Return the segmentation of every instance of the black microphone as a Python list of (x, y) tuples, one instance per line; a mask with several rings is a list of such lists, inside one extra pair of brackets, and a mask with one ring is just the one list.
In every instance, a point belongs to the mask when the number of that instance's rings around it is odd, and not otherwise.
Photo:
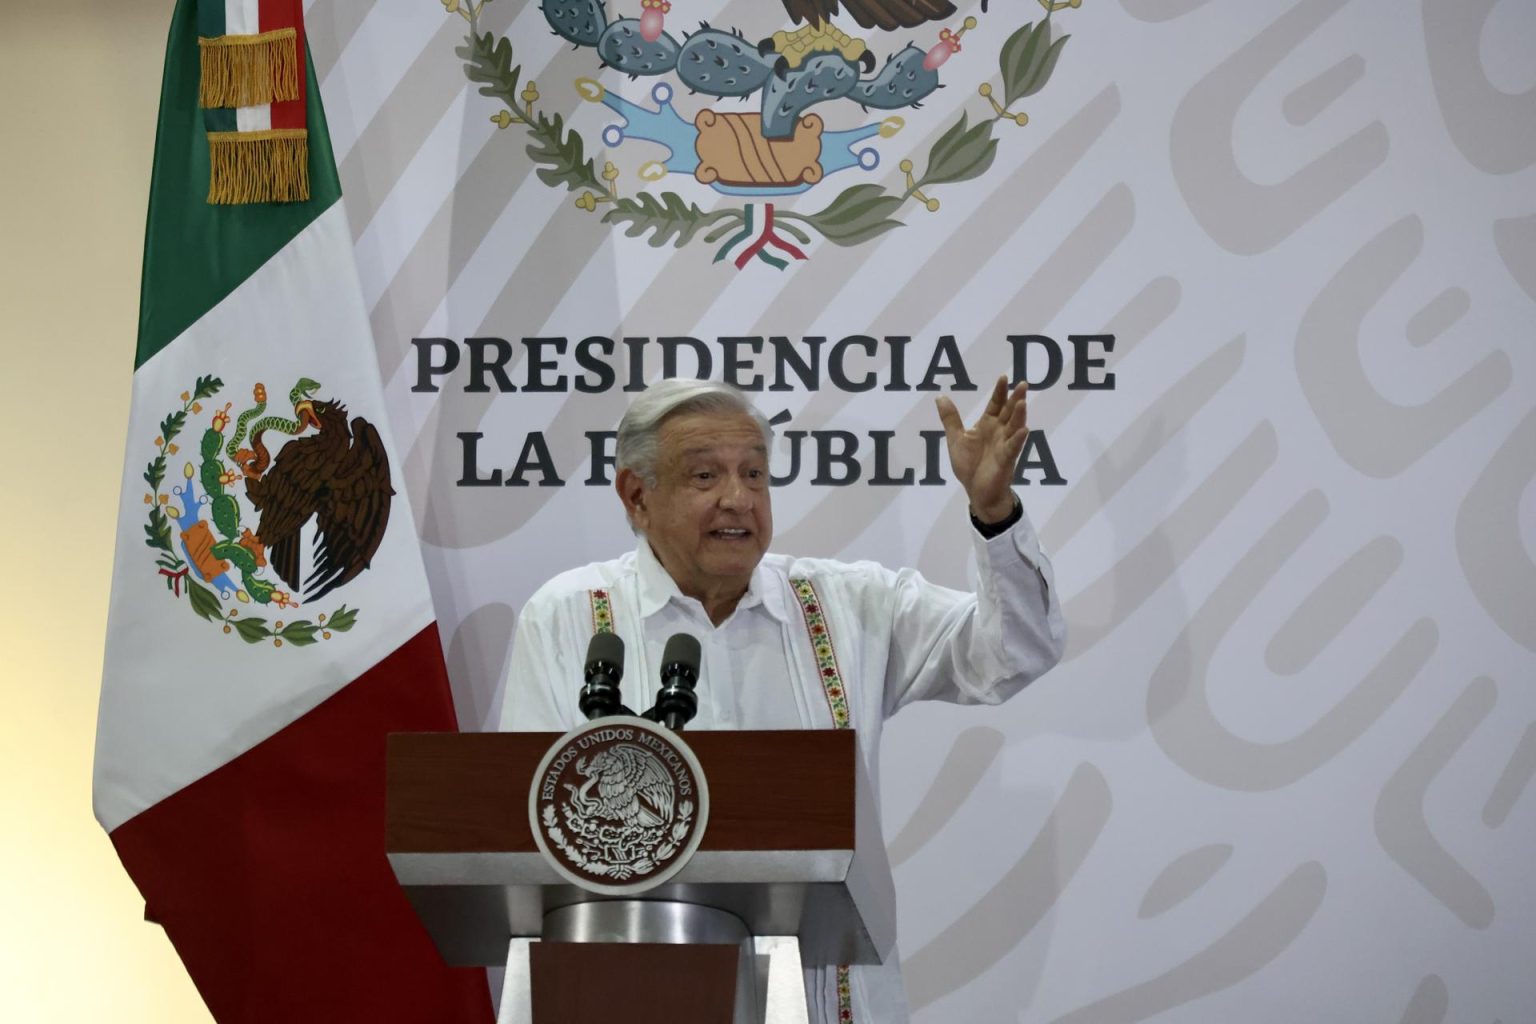
[(617, 714), (633, 714), (621, 703), (620, 682), (623, 674), (624, 646), (622, 639), (616, 633), (600, 632), (594, 634), (589, 644), (584, 672), (585, 684), (582, 688), (579, 703), (580, 710), (589, 720)]
[(661, 673), (661, 686), (654, 709), (656, 719), (674, 731), (681, 731), (685, 724), (695, 716), (697, 709), (696, 685), (701, 657), (701, 648), (697, 639), (689, 635), (678, 633), (669, 638), (664, 649)]

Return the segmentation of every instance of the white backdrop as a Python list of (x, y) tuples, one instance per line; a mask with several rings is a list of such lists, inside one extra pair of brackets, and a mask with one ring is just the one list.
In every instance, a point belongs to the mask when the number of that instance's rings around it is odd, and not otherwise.
[[(720, 358), (722, 336), (908, 336), (907, 381), (915, 384), (941, 336), (952, 334), (976, 382), (1013, 368), (1007, 335), (1115, 334), (1112, 390), (1036, 390), (1029, 405), (1066, 483), (1020, 488), (1055, 565), (1072, 635), (1066, 662), (1011, 703), (995, 709), (917, 706), (891, 723), (882, 760), (885, 822), (901, 896), (900, 944), (918, 1022), (1528, 1021), (1536, 1018), (1536, 889), (1526, 880), (1536, 847), (1536, 330), (1536, 8), (1523, 2), (1090, 0), (1053, 18), (1071, 36), (1046, 87), (1014, 105), (1031, 123), (998, 125), (996, 160), (974, 180), (932, 186), (935, 212), (910, 199), (894, 215), (906, 225), (849, 248), (816, 237), (786, 269), (711, 261), (721, 241), (652, 248), (535, 176), (526, 126), (493, 122), (503, 103), (475, 91), (458, 56), (467, 21), (435, 2), (309, 0), (306, 14), (410, 497), (416, 511), (463, 724), (494, 724), (517, 607), (548, 575), (632, 545), (611, 492), (588, 485), (588, 431), (613, 429), (627, 396), (620, 390), (528, 394), (524, 349), (506, 365), (516, 393), (471, 392), (468, 338), (693, 336)], [(778, 550), (907, 564), (952, 585), (968, 579), (963, 498), (956, 486), (815, 486), (808, 468), (775, 493)], [(630, 81), (552, 35), (537, 5), (494, 0), (479, 26), (509, 39), (539, 111), (564, 115), (623, 195), (673, 190), (705, 211), (742, 205), (679, 174), (649, 185), (636, 172), (663, 151), (639, 138), (603, 147), (614, 113), (577, 95), (579, 77), (643, 104), (655, 80)], [(903, 192), (902, 157), (923, 168), (935, 138), (964, 110), (981, 117), (1006, 35), (1043, 13), (1035, 0), (994, 0), (940, 74), (945, 84), (892, 138), (874, 138), (880, 167), (842, 171), (780, 209), (809, 215), (861, 181)], [(925, 468), (919, 430), (937, 429), (931, 393), (885, 389), (892, 371), (858, 355), (849, 366), (879, 372), (880, 389), (765, 392), (760, 405), (796, 430), (872, 431), (895, 431), (893, 466)], [(777, 3), (676, 0), (666, 28), (739, 27), (752, 42), (786, 26)], [(478, 470), (511, 473), (530, 430), (542, 432), (563, 487), (464, 486), (464, 433), (479, 433)], [(452, 374), (424, 376), (412, 338), (447, 338), (463, 360)], [(926, 50), (941, 26), (862, 34), (882, 60), (910, 40)], [(816, 108), (834, 129), (880, 122), (844, 100)], [(611, 0), (610, 16), (638, 16), (639, 3)], [(707, 104), (678, 90), (685, 118)], [(612, 358), (621, 384), (630, 368), (620, 345)], [(582, 375), (569, 347), (558, 370)], [(980, 393), (955, 395), (972, 415)]]

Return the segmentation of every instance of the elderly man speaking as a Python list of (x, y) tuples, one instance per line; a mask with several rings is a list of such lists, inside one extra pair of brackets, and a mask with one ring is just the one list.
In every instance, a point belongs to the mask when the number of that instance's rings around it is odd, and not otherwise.
[[(726, 384), (679, 380), (659, 381), (635, 400), (618, 427), (616, 489), (639, 541), (633, 554), (563, 573), (534, 593), (518, 618), (502, 718), (503, 729), (566, 731), (583, 721), (571, 681), (581, 679), (581, 656), (595, 628), (610, 629), (626, 640), (625, 678), (656, 679), (667, 639), (680, 631), (699, 637), (702, 651), (694, 729), (855, 729), (870, 776), (876, 783), (882, 721), (912, 700), (1000, 703), (1053, 666), (1062, 654), (1065, 630), (1051, 568), (1011, 483), (1027, 434), (1025, 384), (1011, 391), (1000, 378), (980, 419), (967, 429), (949, 398), (937, 399), (954, 475), (970, 499), (969, 526), (979, 568), (978, 593), (968, 594), (931, 584), (914, 570), (768, 553), (773, 533), (769, 462), (773, 430), (742, 392)], [(903, 1022), (909, 1017), (895, 957), (882, 966), (806, 970), (810, 1021)]]

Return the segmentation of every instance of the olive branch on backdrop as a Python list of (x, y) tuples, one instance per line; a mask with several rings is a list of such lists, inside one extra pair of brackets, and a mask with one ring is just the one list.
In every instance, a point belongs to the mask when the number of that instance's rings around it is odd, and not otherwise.
[[(479, 16), (488, 0), (477, 3), (443, 0), (446, 9), (465, 18), (470, 28), (464, 44), (456, 48), (469, 81), (479, 86), (479, 94), (498, 100), (504, 107), (490, 118), (500, 129), (521, 125), (528, 137), (526, 152), (543, 184), (578, 194), (575, 205), (590, 212), (606, 204), (601, 222), (622, 227), (628, 237), (644, 237), (651, 247), (683, 247), (699, 237), (708, 245), (732, 235), (717, 255), (716, 261), (755, 230), (752, 205), (720, 207), (707, 211), (675, 192), (619, 194), (617, 166), (606, 160), (600, 172), (580, 133), (567, 125), (560, 113), (536, 109), (540, 95), (535, 81), (524, 81), (509, 38), (479, 29)], [(1050, 79), (1068, 36), (1052, 37), (1050, 12), (1069, 4), (1041, 2), (1048, 13), (1037, 23), (1025, 24), (1008, 37), (999, 54), (1001, 101), (992, 82), (982, 82), (977, 91), (992, 109), (973, 122), (965, 111), (930, 145), (921, 174), (910, 157), (898, 163), (906, 183), (899, 190), (870, 182), (849, 186), (814, 214), (768, 208), (769, 228), (775, 227), (804, 244), (811, 243), (811, 232), (838, 246), (855, 246), (905, 224), (895, 217), (911, 199), (933, 212), (940, 208), (932, 188), (976, 179), (988, 171), (996, 157), (998, 142), (993, 130), (1004, 120), (1024, 127), (1029, 116), (1012, 110), (1014, 104), (1039, 92)], [(767, 261), (782, 266), (783, 262), (763, 254)]]

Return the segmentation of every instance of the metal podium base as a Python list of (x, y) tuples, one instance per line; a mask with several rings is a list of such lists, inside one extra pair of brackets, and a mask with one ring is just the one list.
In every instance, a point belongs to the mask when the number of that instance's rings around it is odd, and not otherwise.
[[(738, 945), (740, 949), (733, 1024), (808, 1024), (807, 1005), (798, 939), (793, 936), (753, 937), (739, 917), (715, 908), (671, 901), (629, 900), (606, 900), (574, 904), (552, 910), (544, 916), (543, 941)], [(511, 939), (497, 1024), (530, 1024), (532, 1018), (528, 946), (532, 939)], [(687, 985), (687, 978), (678, 978), (676, 984)]]

